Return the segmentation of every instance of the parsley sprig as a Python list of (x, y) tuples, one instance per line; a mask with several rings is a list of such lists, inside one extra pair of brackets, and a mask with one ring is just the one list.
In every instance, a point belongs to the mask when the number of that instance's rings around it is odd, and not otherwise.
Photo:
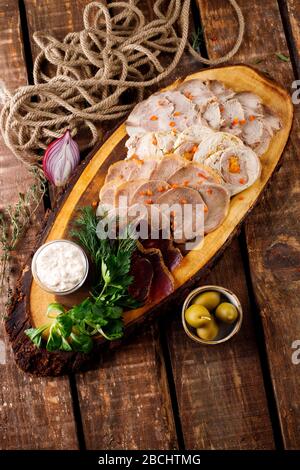
[(78, 351), (86, 353), (90, 352), (93, 346), (93, 336), (102, 335), (108, 340), (114, 340), (123, 336), (123, 327), (122, 316), (124, 308), (134, 308), (140, 305), (128, 294), (128, 288), (134, 279), (129, 275), (132, 254), (136, 248), (136, 241), (129, 234), (124, 238), (114, 240), (104, 239), (99, 239), (97, 235), (97, 218), (91, 207), (86, 207), (81, 210), (80, 216), (75, 223), (75, 227), (70, 234), (77, 240), (88, 253), (95, 267), (96, 272), (99, 277), (93, 287), (89, 297), (79, 304), (67, 310), (60, 303), (53, 303), (48, 306), (47, 316), (56, 320), (37, 328), (28, 328), (25, 332), (36, 346), (41, 347), (43, 343), (43, 335), (48, 334), (46, 349), (50, 351), (60, 350), (67, 351)]

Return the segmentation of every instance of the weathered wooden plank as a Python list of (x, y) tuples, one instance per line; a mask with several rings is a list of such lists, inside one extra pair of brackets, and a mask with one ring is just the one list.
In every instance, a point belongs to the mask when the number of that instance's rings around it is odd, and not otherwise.
[(104, 356), (99, 370), (77, 375), (77, 379), (86, 443), (88, 449), (177, 449), (177, 443), (163, 357), (159, 341), (158, 329), (156, 325), (151, 325), (148, 329), (127, 342), (121, 349)]
[[(164, 365), (157, 332), (154, 325), (138, 339), (109, 357), (104, 357), (101, 369), (77, 376), (77, 382), (82, 419), (86, 445), (88, 449), (132, 449), (155, 448), (168, 449), (176, 448), (177, 443), (168, 390)], [(56, 2), (48, 0), (25, 0), (30, 36), (35, 31), (47, 31), (56, 36), (61, 38), (69, 31), (82, 29), (82, 12), (84, 5), (88, 4), (90, 0), (71, 1), (67, 0)], [(33, 57), (38, 51), (32, 43)]]
[(201, 284), (214, 284), (226, 287), (234, 291), (241, 301), (244, 311), (244, 321), (241, 329), (236, 338), (222, 345), (216, 346), (202, 346), (190, 340), (184, 332), (179, 313), (168, 331), (170, 352), (185, 445), (187, 449), (270, 449), (274, 447), (272, 427), (270, 421), (252, 320), (253, 314), (249, 300), (243, 265), (238, 240), (235, 240), (227, 250), (218, 264), (207, 279), (203, 280)]
[[(243, 263), (238, 242), (236, 240), (225, 253), (221, 261), (214, 269), (209, 279), (205, 283), (215, 283), (232, 288), (241, 299), (246, 312), (244, 326), (235, 341), (216, 348), (202, 348), (194, 344), (185, 336), (179, 318), (172, 324), (167, 333), (184, 439), (187, 448), (203, 448), (222, 449), (226, 448), (247, 449), (268, 449), (274, 446), (273, 434), (267, 404), (257, 345), (251, 318), (253, 314), (247, 291)], [(204, 31), (206, 40), (216, 43), (216, 32), (208, 28)], [(230, 36), (234, 41), (234, 31)], [(249, 378), (248, 370), (252, 370)], [(219, 18), (219, 14), (214, 18)], [(211, 21), (215, 28), (215, 23)]]
[[(43, 380), (26, 375), (17, 369), (12, 356), (10, 347), (6, 343), (6, 339), (4, 333), (3, 322), (1, 322), (0, 345), (0, 379), (1, 383), (0, 402), (0, 449), (76, 449), (78, 446), (68, 379)], [(26, 83), (26, 69), (23, 57), (18, 0), (5, 1), (0, 0), (0, 65), (2, 73), (2, 79), (6, 87), (11, 90), (22, 84)], [(7, 204), (16, 201), (19, 191), (26, 191), (32, 180), (25, 168), (8, 150), (1, 140), (0, 145), (0, 161), (1, 209)], [(14, 271), (10, 276), (11, 285), (13, 289), (20, 270), (20, 266), (29, 255), (35, 242), (36, 228), (27, 236), (14, 255), (15, 264)], [(5, 294), (1, 298), (1, 312), (4, 312)]]
[[(299, 265), (300, 253), (299, 242), (299, 204), (300, 196), (299, 177), (299, 137), (300, 115), (297, 106), (293, 131), (283, 159), (283, 165), (273, 180), (261, 204), (248, 219), (245, 227), (252, 279), (256, 297), (262, 319), (269, 365), (276, 398), (284, 444), (286, 449), (297, 449), (300, 445), (299, 423), (300, 419), (300, 402), (299, 398), (300, 378), (298, 367), (291, 362), (293, 340), (299, 339), (300, 324)], [(289, 89), (294, 79), (291, 64), (278, 59), (274, 53), (279, 52), (288, 54), (288, 50), (277, 1), (273, 0), (254, 1), (239, 0), (246, 20), (247, 31), (243, 44), (234, 61), (253, 63), (258, 57), (263, 60), (258, 67), (267, 71), (277, 80)], [(209, 0), (199, 0), (202, 20), (205, 26), (209, 54), (215, 57), (229, 47), (229, 39), (234, 35), (227, 32), (234, 31), (230, 8), (225, 1)], [(215, 34), (218, 41), (212, 41)]]

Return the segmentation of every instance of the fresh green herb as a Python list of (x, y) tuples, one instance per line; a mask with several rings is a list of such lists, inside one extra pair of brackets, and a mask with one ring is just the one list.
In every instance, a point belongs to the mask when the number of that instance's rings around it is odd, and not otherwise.
[(197, 51), (198, 52), (200, 52), (201, 46), (202, 46), (204, 42), (203, 33), (203, 29), (202, 27), (198, 27), (198, 29), (194, 32), (193, 33), (191, 39), (193, 49)]
[(133, 279), (129, 274), (132, 254), (136, 248), (136, 241), (127, 234), (126, 238), (122, 238), (115, 240), (99, 239), (96, 232), (97, 228), (97, 217), (91, 207), (86, 207), (81, 210), (80, 217), (76, 220), (72, 235), (85, 248), (94, 264), (99, 277), (93, 287), (90, 297), (68, 310), (58, 303), (53, 303), (48, 306), (47, 314), (48, 318), (56, 318), (53, 322), (36, 329), (32, 328), (24, 331), (39, 348), (42, 343), (42, 337), (45, 330), (50, 329), (46, 345), (46, 349), (50, 351), (59, 350), (69, 351), (73, 350), (86, 353), (90, 352), (93, 346), (92, 336), (101, 335), (108, 340), (114, 340), (123, 336), (123, 325), (122, 316), (124, 308), (134, 308), (141, 305), (129, 295), (128, 288)]
[(38, 209), (45, 193), (46, 189), (46, 182), (41, 172), (37, 167), (33, 167), (31, 170), (35, 180), (26, 193), (19, 193), (19, 198), (15, 205), (8, 205), (0, 215), (0, 245), (2, 253), (0, 259), (1, 263), (0, 282), (0, 292), (3, 288), (4, 282), (7, 276), (8, 268), (12, 252), (24, 235), (30, 224), (34, 215)]
[(287, 62), (291, 61), (290, 60), (290, 57), (282, 53), (276, 53), (277, 58), (282, 61)]

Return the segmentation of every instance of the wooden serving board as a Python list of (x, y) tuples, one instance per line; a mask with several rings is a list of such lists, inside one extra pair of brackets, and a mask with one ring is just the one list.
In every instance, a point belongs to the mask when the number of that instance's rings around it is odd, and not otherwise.
[[(282, 130), (275, 135), (267, 152), (262, 158), (262, 172), (260, 180), (242, 193), (232, 198), (228, 216), (218, 229), (205, 236), (204, 243), (201, 249), (191, 251), (186, 255), (178, 268), (172, 273), (175, 280), (175, 292), (159, 303), (148, 303), (141, 308), (124, 313), (125, 336), (139, 324), (170, 307), (171, 302), (181, 300), (188, 291), (205, 273), (237, 233), (242, 222), (255, 205), (277, 166), (289, 136), (293, 118), (293, 108), (290, 97), (283, 88), (251, 68), (243, 65), (231, 66), (204, 70), (177, 81), (167, 88), (172, 89), (185, 80), (194, 78), (219, 80), (237, 92), (244, 91), (252, 91), (261, 97), (264, 104), (280, 117), (283, 125)], [(37, 327), (49, 321), (46, 314), (48, 304), (63, 299), (63, 303), (70, 306), (80, 301), (86, 294), (85, 288), (67, 298), (59, 298), (42, 290), (32, 278), (29, 264), (25, 269), (18, 290), (6, 324), (12, 343), (18, 365), (24, 370), (41, 375), (58, 375), (81, 369), (88, 368), (97, 363), (97, 353), (105, 347), (113, 347), (117, 342), (110, 343), (102, 339), (97, 340), (93, 351), (88, 355), (72, 352), (48, 352), (43, 349), (37, 349), (24, 334), (24, 330), (31, 326)], [(69, 231), (71, 223), (78, 214), (78, 208), (97, 202), (99, 191), (104, 182), (108, 167), (114, 162), (124, 158), (126, 154), (124, 144), (127, 138), (125, 126), (123, 123), (79, 170), (79, 177), (74, 178), (64, 198), (55, 214), (49, 218), (40, 243), (63, 238), (70, 238)]]

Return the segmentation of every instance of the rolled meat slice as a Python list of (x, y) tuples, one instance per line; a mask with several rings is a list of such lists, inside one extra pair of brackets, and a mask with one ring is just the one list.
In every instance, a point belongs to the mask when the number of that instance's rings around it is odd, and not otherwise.
[(245, 116), (245, 119), (250, 118), (248, 117), (253, 116), (262, 117), (264, 113), (261, 100), (259, 96), (251, 92), (240, 92), (235, 95), (235, 98), (239, 101), (243, 108)]
[(141, 164), (140, 164), (134, 169), (133, 170), (130, 175), (130, 180), (143, 179), (149, 180), (153, 171), (154, 171), (157, 165), (157, 160), (153, 160), (147, 159), (149, 160), (141, 160)]
[(192, 160), (194, 155), (198, 148), (199, 144), (209, 136), (210, 136), (216, 133), (208, 127), (204, 126), (203, 127), (199, 126), (192, 126), (184, 131), (178, 135), (174, 144), (174, 153), (188, 160)]
[(273, 134), (271, 134), (269, 128), (265, 127), (264, 126), (262, 134), (259, 141), (255, 144), (251, 146), (254, 152), (260, 157), (262, 157), (267, 151), (269, 147), (272, 137)]
[(250, 120), (248, 119), (243, 127), (242, 134), (242, 139), (246, 145), (248, 145), (252, 147), (255, 146), (261, 142), (264, 130), (264, 123), (262, 118), (256, 118), (252, 117), (254, 118)]
[(190, 100), (197, 105), (198, 109), (202, 112), (206, 109), (207, 105), (213, 101), (216, 101), (216, 97), (212, 91), (199, 79), (191, 79), (193, 80), (184, 81), (178, 88), (179, 91), (184, 94), (184, 96)]
[(157, 93), (152, 95), (147, 99), (136, 105), (125, 123), (127, 132), (129, 136), (140, 135), (146, 132), (157, 132), (165, 130), (170, 130), (169, 124), (171, 116), (174, 110), (174, 106), (173, 103), (160, 93)]
[(147, 132), (143, 134), (139, 135), (135, 135), (129, 138), (125, 144), (128, 149), (127, 158), (134, 156), (144, 160), (151, 159), (161, 159), (166, 153), (170, 153), (174, 146), (175, 139), (175, 135), (172, 131), (167, 133), (156, 132), (158, 133), (151, 132)]
[(167, 181), (176, 171), (185, 166), (187, 162), (182, 158), (178, 156), (174, 155), (165, 155), (158, 163), (156, 167), (152, 173), (150, 178), (153, 180), (159, 179), (160, 180)]
[(235, 92), (231, 89), (226, 87), (225, 86), (222, 82), (215, 80), (209, 80), (205, 82), (206, 85), (209, 89), (216, 97), (220, 102), (220, 103), (224, 103), (235, 96)]
[(266, 108), (264, 108), (265, 113), (264, 116), (264, 124), (265, 126), (269, 131), (272, 135), (276, 132), (280, 130), (282, 128), (282, 124), (280, 119), (276, 116), (269, 110)]
[(230, 194), (228, 190), (222, 185), (208, 182), (203, 184), (199, 190), (201, 196), (205, 204), (204, 215), (204, 232), (207, 233), (211, 232), (215, 230), (222, 224), (228, 213), (230, 204)]
[(213, 102), (208, 104), (203, 114), (203, 117), (207, 123), (209, 127), (213, 129), (214, 130), (219, 130), (222, 125), (224, 125), (224, 118), (221, 111), (223, 109), (220, 105), (219, 102)]
[(222, 116), (224, 120), (224, 126), (229, 127), (234, 127), (240, 125), (241, 121), (243, 123), (245, 119), (245, 116), (243, 108), (240, 102), (236, 98), (232, 98), (232, 99), (226, 101), (223, 105), (221, 109), (222, 111)]
[(218, 170), (222, 177), (227, 188), (231, 195), (237, 194), (255, 183), (255, 181), (259, 179), (261, 172), (261, 166), (260, 161), (255, 152), (245, 146), (242, 147), (238, 146), (233, 146), (216, 153), (206, 160), (207, 164)]
[(235, 136), (229, 133), (223, 132), (213, 132), (215, 133), (208, 134), (206, 138), (204, 138), (194, 155), (193, 161), (205, 163), (206, 159), (213, 154), (218, 151), (234, 145), (238, 145), (243, 146), (242, 140)]
[(174, 90), (157, 93), (150, 96), (148, 99), (137, 105), (129, 116), (126, 122), (126, 127), (127, 131), (130, 136), (147, 132), (167, 132), (171, 130), (179, 132), (195, 124), (199, 124), (201, 120), (194, 104), (181, 93), (178, 91)]

